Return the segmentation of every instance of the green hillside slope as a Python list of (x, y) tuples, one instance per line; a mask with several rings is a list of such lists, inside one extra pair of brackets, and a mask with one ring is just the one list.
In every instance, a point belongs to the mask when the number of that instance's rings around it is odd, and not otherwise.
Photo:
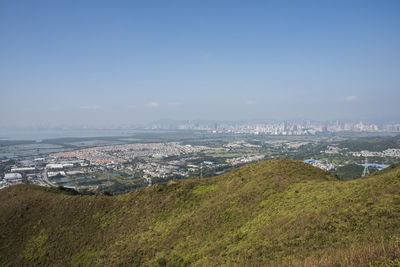
[(193, 265), (207, 266), (224, 265), (300, 265), (305, 266), (322, 265), (326, 266), (339, 265), (365, 266), (371, 263), (400, 264), (400, 167), (395, 167), (380, 174), (351, 181), (340, 181), (327, 172), (298, 161), (283, 159), (250, 164), (220, 176), (206, 179), (192, 179), (166, 183), (136, 190), (128, 194), (113, 197), (104, 196), (69, 195), (53, 189), (24, 185), (10, 187), (0, 191), (0, 266), (42, 265), (63, 266), (101, 266), (124, 265), (178, 266)]

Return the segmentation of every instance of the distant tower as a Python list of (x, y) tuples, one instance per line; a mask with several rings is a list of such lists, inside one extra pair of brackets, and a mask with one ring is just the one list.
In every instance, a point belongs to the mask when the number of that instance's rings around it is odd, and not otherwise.
[(362, 177), (369, 175), (370, 173), (368, 166), (368, 162), (367, 158), (365, 158), (365, 162), (364, 166), (365, 165), (362, 175)]
[(203, 167), (203, 163), (201, 163), (200, 168), (200, 174), (199, 178), (203, 178), (203, 169), (202, 171)]

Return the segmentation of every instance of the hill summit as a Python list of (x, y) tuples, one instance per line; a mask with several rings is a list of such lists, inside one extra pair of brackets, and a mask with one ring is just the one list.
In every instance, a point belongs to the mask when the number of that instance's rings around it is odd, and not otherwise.
[(285, 159), (276, 159), (250, 164), (216, 177), (201, 179), (190, 179), (158, 184), (117, 196), (101, 196), (71, 195), (63, 191), (31, 185), (20, 185), (2, 189), (0, 193), (0, 264), (4, 266), (41, 265), (64, 266), (99, 266), (122, 265), (136, 266), (237, 265), (300, 265), (305, 266), (322, 265), (326, 266), (341, 265), (365, 266), (371, 263), (400, 264), (400, 167), (395, 167), (372, 176), (351, 181), (340, 181), (329, 173), (302, 162)]

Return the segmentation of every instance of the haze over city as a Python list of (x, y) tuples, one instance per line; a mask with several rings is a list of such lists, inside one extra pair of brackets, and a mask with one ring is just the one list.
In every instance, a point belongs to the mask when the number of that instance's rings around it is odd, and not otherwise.
[(0, 0), (0, 266), (353, 266), (400, 266), (400, 0), (107, 0)]
[(71, 125), (108, 126), (144, 123), (163, 119), (186, 120), (196, 119), (213, 120), (239, 120), (303, 118), (319, 120), (345, 119), (358, 120), (384, 120), (398, 122), (400, 118), (398, 103), (400, 96), (400, 1), (274, 1), (120, 1), (114, 2), (106, 1), (0, 1), (0, 113), (0, 127), (19, 127), (43, 125)]

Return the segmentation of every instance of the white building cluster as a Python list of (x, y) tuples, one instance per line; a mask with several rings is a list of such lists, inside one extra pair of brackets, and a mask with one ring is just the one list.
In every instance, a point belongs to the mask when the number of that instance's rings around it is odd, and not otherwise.
[(256, 156), (251, 156), (239, 157), (225, 160), (227, 161), (225, 162), (232, 164), (233, 166), (237, 165), (251, 162), (256, 161), (262, 160), (265, 156), (263, 155), (254, 155)]
[(20, 173), (16, 173), (15, 172), (11, 173), (7, 173), (4, 175), (4, 179), (1, 181), (0, 182), (0, 189), (5, 187), (17, 184), (21, 184), (22, 182), (22, 176)]
[(365, 150), (358, 152), (348, 152), (354, 156), (359, 157), (391, 157), (400, 158), (400, 149), (396, 149), (392, 148), (391, 149), (387, 149), (381, 152), (378, 152)]

